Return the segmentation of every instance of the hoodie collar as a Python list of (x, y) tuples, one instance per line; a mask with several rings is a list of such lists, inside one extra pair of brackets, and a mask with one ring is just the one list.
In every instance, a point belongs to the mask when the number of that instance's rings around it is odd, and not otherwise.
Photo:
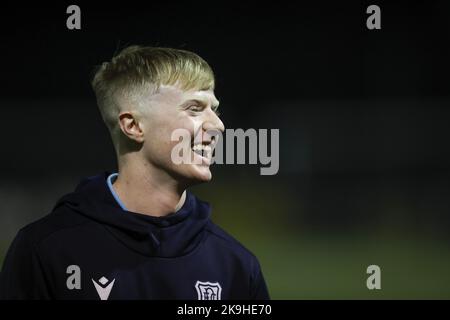
[(116, 201), (122, 209), (122, 210), (127, 211), (127, 210), (124, 204), (120, 199), (113, 187), (113, 183), (114, 183), (118, 176), (118, 173), (112, 173), (114, 174), (110, 174), (107, 178), (107, 185), (112, 195)]
[(211, 209), (209, 204), (200, 200), (188, 191), (186, 195), (186, 199), (183, 205), (178, 211), (163, 217), (154, 217), (138, 213), (123, 210), (114, 198), (107, 185), (107, 179), (111, 172), (105, 172), (82, 180), (74, 192), (64, 196), (60, 199), (55, 207), (64, 206), (80, 214), (105, 226), (118, 240), (131, 249), (145, 255), (157, 257), (170, 258), (185, 255), (194, 249), (201, 241), (205, 233), (205, 228), (209, 221)]

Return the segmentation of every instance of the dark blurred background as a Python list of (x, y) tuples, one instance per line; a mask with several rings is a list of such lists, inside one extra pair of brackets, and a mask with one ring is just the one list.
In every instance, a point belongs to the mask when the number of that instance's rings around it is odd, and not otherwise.
[[(214, 206), (213, 218), (259, 257), (272, 297), (276, 299), (417, 298), (450, 298), (450, 183), (450, 152), (448, 146), (450, 112), (449, 63), (450, 5), (444, 1), (408, 1), (335, 3), (330, 1), (313, 4), (249, 2), (245, 4), (194, 2), (174, 4), (127, 2), (107, 2), (95, 5), (85, 2), (28, 5), (2, 4), (0, 27), (1, 57), (0, 109), (2, 146), (0, 168), (0, 264), (17, 230), (48, 213), (58, 198), (73, 189), (81, 178), (116, 167), (113, 149), (106, 127), (102, 123), (89, 82), (94, 66), (111, 58), (116, 51), (130, 44), (167, 46), (191, 50), (199, 54), (211, 64), (217, 76), (216, 94), (221, 101), (222, 119), (228, 128), (280, 128), (280, 170), (276, 176), (260, 176), (259, 165), (216, 165), (213, 170), (214, 178), (211, 183), (193, 188), (194, 192)], [(366, 267), (372, 264), (380, 265), (382, 289), (371, 291), (366, 288)], [(381, 30), (368, 30), (366, 8), (370, 3), (381, 6)], [(66, 9), (72, 3), (81, 7), (81, 30), (68, 30)]]

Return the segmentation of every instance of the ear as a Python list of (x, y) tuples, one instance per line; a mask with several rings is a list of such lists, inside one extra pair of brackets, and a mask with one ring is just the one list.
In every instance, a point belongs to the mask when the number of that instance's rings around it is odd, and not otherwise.
[(119, 125), (121, 130), (124, 134), (126, 136), (132, 140), (136, 141), (136, 142), (140, 143), (144, 142), (144, 133), (140, 124), (135, 114), (129, 111), (126, 111), (119, 114)]

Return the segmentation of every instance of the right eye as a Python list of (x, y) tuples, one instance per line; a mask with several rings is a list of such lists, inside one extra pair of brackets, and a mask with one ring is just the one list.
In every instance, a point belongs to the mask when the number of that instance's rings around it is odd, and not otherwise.
[(198, 112), (202, 111), (202, 108), (200, 106), (196, 105), (192, 105), (187, 108), (191, 111)]

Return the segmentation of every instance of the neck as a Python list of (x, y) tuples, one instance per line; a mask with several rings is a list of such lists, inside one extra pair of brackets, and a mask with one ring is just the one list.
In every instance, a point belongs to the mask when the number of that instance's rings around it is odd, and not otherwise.
[(162, 217), (174, 212), (181, 208), (184, 203), (186, 196), (186, 192), (184, 188), (172, 178), (164, 172), (143, 162), (137, 161), (126, 161), (119, 164), (119, 175), (113, 186), (114, 189), (120, 199), (128, 210), (134, 212), (151, 216)]

